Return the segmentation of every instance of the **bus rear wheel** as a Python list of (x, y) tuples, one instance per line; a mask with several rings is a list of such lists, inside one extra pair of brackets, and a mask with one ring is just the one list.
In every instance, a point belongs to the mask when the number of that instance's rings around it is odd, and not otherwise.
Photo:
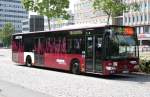
[(32, 61), (30, 56), (27, 56), (26, 61), (26, 66), (31, 67), (32, 65)]
[(72, 63), (71, 69), (71, 73), (76, 74), (80, 74), (80, 66), (79, 62), (76, 61)]

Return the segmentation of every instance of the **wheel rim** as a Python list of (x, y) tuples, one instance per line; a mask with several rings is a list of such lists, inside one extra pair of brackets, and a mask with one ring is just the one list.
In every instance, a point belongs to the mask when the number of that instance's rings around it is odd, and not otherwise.
[(28, 62), (27, 61), (27, 66), (30, 67), (32, 65)]
[(26, 64), (29, 68), (30, 67), (32, 66), (30, 61), (28, 60), (27, 60)]

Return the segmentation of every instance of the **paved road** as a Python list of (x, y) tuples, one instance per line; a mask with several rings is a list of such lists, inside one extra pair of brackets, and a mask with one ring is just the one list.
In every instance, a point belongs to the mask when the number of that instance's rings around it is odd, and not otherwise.
[[(32, 90), (28, 88), (26, 88), (16, 83), (16, 84), (11, 82), (9, 79), (10, 77), (9, 75), (11, 75), (8, 70), (7, 73), (8, 71), (8, 76), (4, 75), (6, 74), (3, 75), (3, 72), (0, 70), (1, 75), (2, 75), (8, 78), (8, 80), (5, 80), (5, 82), (1, 76), (0, 78), (0, 97), (55, 97), (53, 96), (52, 96), (39, 92)], [(11, 60), (11, 51), (8, 49), (0, 49), (0, 68), (3, 69), (1, 68), (6, 69), (4, 68), (3, 68), (2, 64), (3, 66), (3, 64), (8, 66), (14, 64)], [(17, 78), (17, 75), (16, 76)], [(15, 77), (14, 78), (15, 80)]]
[(20, 85), (23, 87), (46, 94), (51, 95), (55, 97), (150, 97), (150, 75), (139, 74), (123, 75), (112, 76), (108, 78), (105, 78), (101, 76), (93, 75), (75, 75), (60, 71), (56, 71), (52, 70), (37, 68), (31, 68), (17, 65), (11, 61), (11, 52), (10, 50), (0, 49), (0, 80), (2, 80), (10, 82), (15, 84)]
[(21, 86), (14, 84), (9, 82), (3, 81), (0, 80), (0, 97), (53, 97), (49, 95), (48, 95), (38, 92), (31, 90)]

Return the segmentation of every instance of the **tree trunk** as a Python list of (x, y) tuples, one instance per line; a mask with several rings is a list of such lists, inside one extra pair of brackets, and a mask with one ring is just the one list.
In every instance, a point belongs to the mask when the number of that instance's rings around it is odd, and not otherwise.
[(48, 29), (51, 30), (50, 24), (50, 20), (47, 16), (48, 22)]
[(108, 15), (107, 21), (107, 25), (109, 25), (110, 17), (112, 15)]

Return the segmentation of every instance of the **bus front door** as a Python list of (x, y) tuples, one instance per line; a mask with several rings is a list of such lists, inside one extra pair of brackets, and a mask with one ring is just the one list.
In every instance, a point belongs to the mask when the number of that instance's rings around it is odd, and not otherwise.
[(101, 58), (100, 56), (102, 55), (100, 54), (101, 52), (101, 46), (102, 38), (101, 37), (93, 36), (87, 36), (86, 39), (86, 55), (85, 59), (86, 67), (85, 65), (86, 69), (86, 72), (99, 73), (103, 72), (102, 71)]

